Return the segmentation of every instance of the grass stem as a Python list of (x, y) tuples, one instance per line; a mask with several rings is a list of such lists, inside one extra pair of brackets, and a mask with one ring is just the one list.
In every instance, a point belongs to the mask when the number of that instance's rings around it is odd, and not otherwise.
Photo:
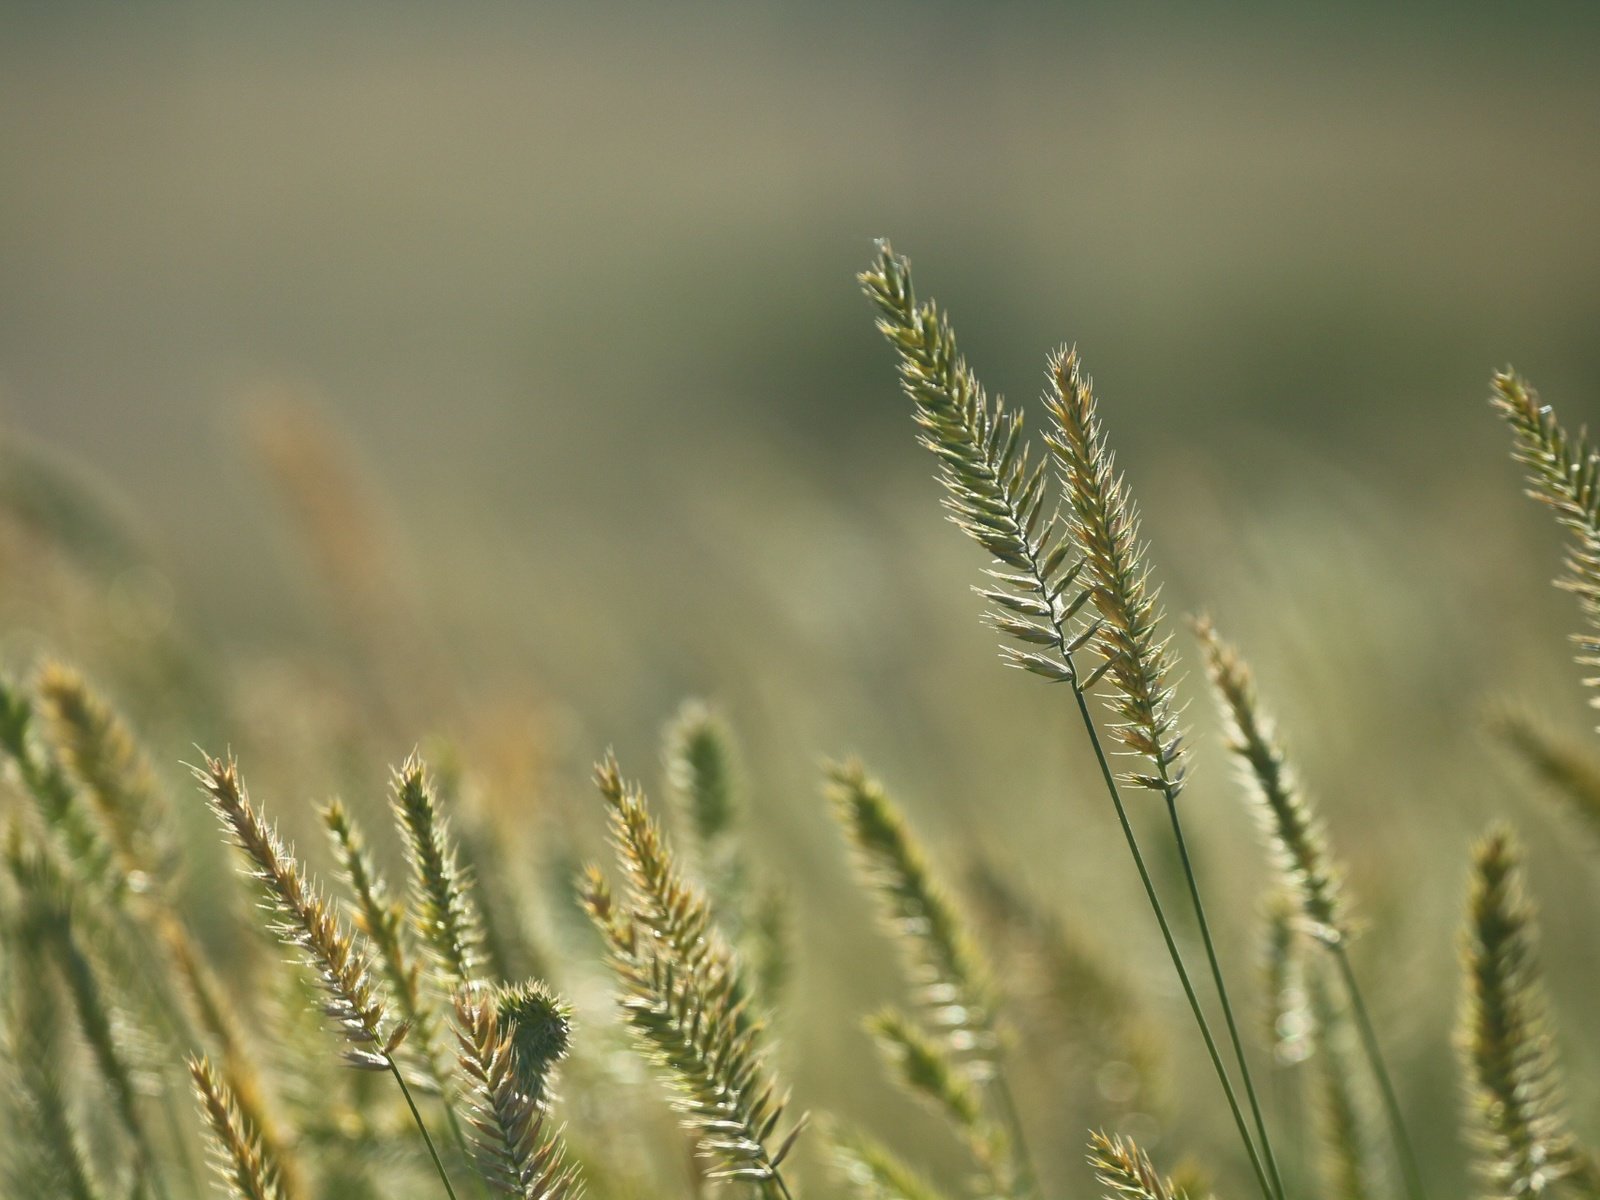
[(1226, 986), (1188, 850), (1177, 808), (1175, 790), (1169, 785), (1163, 791), (1171, 825), (1197, 922), (1233, 1050), (1241, 1072), (1242, 1080), (1268, 1172), (1274, 1189), (1280, 1200), (1284, 1197), (1283, 1185)]
[(458, 1200), (440, 1157), (407, 1085), (392, 1055), (387, 1056), (389, 1069), (399, 1086), (415, 1123), (423, 1138), (435, 1168), (450, 1200)]
[(1378, 1084), (1397, 1154), (1405, 1181), (1408, 1200), (1427, 1200), (1417, 1160), (1392, 1081), (1383, 1057), (1377, 1036), (1344, 943), (1332, 942), (1329, 947), (1338, 965), (1350, 1001), (1365, 1054)]
[(1085, 694), (1079, 687), (1069, 657), (1068, 664), (1074, 675), (1070, 684), (1083, 723), (1122, 831), (1189, 1005), (1198, 1025), (1214, 1070), (1222, 1087), (1240, 1137), (1265, 1200), (1279, 1200), (1263, 1168), (1262, 1161), (1248, 1128), (1234, 1089), (1147, 867), (1090, 712)]

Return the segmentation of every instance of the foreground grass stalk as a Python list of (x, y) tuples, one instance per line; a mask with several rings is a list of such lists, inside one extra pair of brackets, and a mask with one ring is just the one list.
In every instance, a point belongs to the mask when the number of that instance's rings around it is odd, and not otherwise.
[(1261, 1144), (1267, 1170), (1275, 1192), (1280, 1199), (1284, 1196), (1284, 1188), (1240, 1035), (1190, 858), (1177, 807), (1175, 789), (1169, 786), (1164, 792), (1166, 807), (1208, 963), (1217, 992), (1234, 1054), (1238, 1062), (1247, 1099)]
[(450, 1200), (458, 1200), (439, 1154), (416, 1105), (411, 1092), (392, 1055), (387, 1055), (387, 1068), (397, 1083), (405, 1100), (413, 1120), (423, 1139), (437, 1174)]
[[(1128, 504), (1093, 411), (1092, 394), (1073, 354), (1058, 356), (1050, 366), (1055, 390), (1050, 407), (1058, 425), (1046, 440), (1063, 473), (1069, 517), (1064, 520), (1046, 503), (1045, 464), (1030, 465), (1019, 414), (990, 401), (957, 347), (949, 322), (932, 303), (916, 301), (907, 261), (880, 241), (877, 257), (859, 281), (880, 312), (878, 327), (898, 353), (902, 388), (914, 404), (922, 442), (937, 458), (952, 520), (998, 560), (989, 573), (1001, 586), (981, 593), (996, 606), (990, 621), (1011, 640), (1003, 649), (1011, 664), (1070, 687), (1139, 875), (1266, 1200), (1280, 1200), (1265, 1170), (1134, 834), (1086, 698), (1086, 691), (1104, 674), (1117, 686), (1112, 708), (1121, 719), (1110, 731), (1125, 748), (1154, 762), (1159, 776), (1131, 775), (1128, 781), (1157, 791), (1180, 776), (1181, 740), (1168, 687), (1166, 644), (1157, 637), (1157, 598), (1145, 589), (1137, 536), (1137, 515)], [(1073, 655), (1091, 644), (1105, 659), (1089, 676), (1080, 676)], [(1089, 601), (1100, 615), (1080, 630), (1071, 624)], [(1258, 1135), (1266, 1142), (1265, 1122), (1257, 1121)]]
[(1075, 677), (1071, 682), (1073, 695), (1124, 836), (1183, 990), (1200, 1031), (1214, 1070), (1221, 1084), (1237, 1129), (1263, 1196), (1270, 1200), (1281, 1193), (1274, 1191), (1248, 1128), (1236, 1094), (1159, 898), (1118, 790), (1115, 779), (1088, 707), (1086, 694), (1077, 686)]

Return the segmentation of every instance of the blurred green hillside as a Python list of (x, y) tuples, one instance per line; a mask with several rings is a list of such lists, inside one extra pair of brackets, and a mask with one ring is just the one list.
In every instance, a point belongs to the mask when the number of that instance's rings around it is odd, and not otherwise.
[[(497, 783), (498, 804), (530, 806), (592, 839), (599, 826), (584, 770), (610, 744), (633, 774), (656, 771), (658, 725), (687, 693), (715, 698), (742, 734), (753, 797), (752, 837), (795, 900), (802, 950), (787, 1052), (806, 1105), (859, 1114), (899, 1103), (865, 1066), (865, 1037), (838, 1013), (864, 1011), (894, 986), (817, 791), (820, 757), (858, 752), (884, 774), (956, 871), (972, 851), (1008, 864), (1121, 956), (1174, 1027), (1176, 1146), (1205, 1153), (1226, 1135), (1114, 833), (1063, 699), (1000, 668), (972, 594), (979, 558), (940, 518), (932, 474), (853, 276), (887, 233), (950, 312), (988, 387), (1031, 404), (1051, 346), (1076, 341), (1093, 375), (1174, 616), (1204, 609), (1250, 656), (1350, 868), (1367, 939), (1358, 948), (1441, 1197), (1464, 1185), (1449, 1041), (1466, 846), (1493, 814), (1512, 815), (1528, 839), (1579, 1124), (1600, 1128), (1600, 1039), (1586, 1021), (1600, 889), (1592, 853), (1487, 739), (1481, 717), (1492, 702), (1520, 699), (1576, 737), (1590, 724), (1566, 640), (1572, 603), (1549, 587), (1559, 540), (1526, 500), (1485, 397), (1490, 370), (1513, 360), (1576, 427), (1593, 411), (1600, 374), (1600, 26), (1586, 7), (1069, 5), (148, 5), (0, 7), (0, 660), (23, 667), (47, 645), (97, 674), (149, 734), (177, 789), (191, 743), (234, 744), (293, 825), (303, 801), (370, 785), (414, 743), (442, 734)], [(1253, 970), (1261, 860), (1191, 666), (1197, 781), (1185, 800), (1238, 978)], [(1077, 1163), (1080, 1129), (1053, 1130), (1056, 1163)]]

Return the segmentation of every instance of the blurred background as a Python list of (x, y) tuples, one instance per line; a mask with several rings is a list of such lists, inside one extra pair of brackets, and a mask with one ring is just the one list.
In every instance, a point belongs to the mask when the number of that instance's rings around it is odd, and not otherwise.
[[(1002, 867), (1108, 950), (1169, 1031), (1172, 1095), (1138, 1130), (1243, 1185), (1224, 1122), (1063, 695), (1000, 668), (970, 591), (982, 559), (939, 515), (937, 491), (854, 274), (887, 234), (948, 311), (988, 388), (1033, 405), (1051, 347), (1076, 341), (1094, 377), (1174, 617), (1204, 609), (1247, 654), (1326, 815), (1368, 932), (1358, 952), (1441, 1196), (1464, 1186), (1450, 1032), (1466, 847), (1494, 814), (1511, 816), (1530, 843), (1550, 977), (1581, 1126), (1593, 1130), (1600, 1097), (1594, 857), (1484, 733), (1485, 711), (1515, 701), (1577, 738), (1590, 722), (1565, 637), (1577, 614), (1551, 587), (1560, 540), (1527, 500), (1485, 398), (1490, 371), (1513, 361), (1577, 427), (1600, 383), (1600, 29), (1587, 6), (1157, 4), (151, 4), (0, 7), (0, 658), (20, 671), (47, 649), (81, 663), (122, 702), (173, 770), (192, 744), (231, 745), (290, 827), (335, 790), (380, 801), (386, 768), (416, 743), (446, 737), (504, 820), (542, 845), (593, 846), (601, 822), (584, 775), (604, 747), (654, 785), (661, 723), (687, 694), (716, 702), (743, 739), (754, 852), (794, 899), (797, 974), (784, 1051), (804, 1106), (878, 1121), (942, 1170), (937, 1130), (878, 1082), (855, 1018), (896, 988), (818, 791), (822, 757), (858, 753), (888, 780), (957, 877), (977, 858)], [(1184, 682), (1197, 759), (1189, 818), (1240, 988), (1255, 980), (1261, 857), (1195, 669)], [(1095, 1114), (1093, 1063), (1054, 1062), (1025, 1081), (1056, 1176), (1078, 1190), (1081, 1129)], [(1048, 1107), (1074, 1070), (1089, 1092), (1080, 1112)]]

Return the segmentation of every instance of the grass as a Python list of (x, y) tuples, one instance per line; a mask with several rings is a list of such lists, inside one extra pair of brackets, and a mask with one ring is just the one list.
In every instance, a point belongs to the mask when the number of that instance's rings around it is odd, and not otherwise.
[[(829, 763), (820, 782), (896, 971), (876, 970), (854, 991), (796, 972), (794, 929), (834, 906), (823, 877), (776, 879), (770, 832), (779, 820), (725, 713), (690, 700), (665, 725), (662, 807), (607, 753), (593, 772), (598, 803), (545, 815), (500, 797), (489, 763), (439, 738), (423, 741), (391, 772), (387, 794), (361, 754), (330, 774), (319, 814), (326, 858), (300, 851), (252, 798), (234, 754), (200, 752), (189, 797), (141, 734), (138, 692), (124, 715), (83, 669), (46, 654), (0, 686), (0, 748), (7, 766), (0, 932), (5, 946), (5, 1075), (12, 1128), (2, 1195), (147, 1196), (504, 1196), (538, 1200), (748, 1191), (770, 1200), (839, 1192), (865, 1200), (1039, 1200), (1078, 1193), (1091, 1176), (1105, 1196), (1148, 1200), (1257, 1191), (1263, 1199), (1444, 1195), (1455, 1175), (1416, 1135), (1425, 1085), (1362, 982), (1383, 978), (1395, 944), (1357, 918), (1357, 888), (1244, 659), (1205, 619), (1191, 624), (1247, 807), (1263, 835), (1256, 864), (1270, 936), (1265, 983), (1241, 961), (1204, 809), (1190, 785), (1199, 750), (1185, 723), (1180, 639), (1163, 607), (1154, 550), (1079, 353), (1061, 348), (1046, 359), (1042, 442), (1030, 445), (1021, 410), (990, 397), (961, 353), (949, 317), (913, 291), (909, 263), (884, 244), (862, 277), (953, 521), (987, 556), (981, 596), (1005, 664), (1053, 686), (1032, 695), (1093, 768), (1059, 782), (1070, 836), (1124, 851), (1188, 1014), (1167, 1033), (1209, 1071), (1170, 1068), (1179, 1111), (1161, 1123), (1160, 999), (1137, 963), (1146, 929), (1082, 930), (1005, 860), (941, 854), (882, 780), (854, 760)], [(1540, 969), (1526, 852), (1500, 824), (1471, 853), (1457, 1033), (1465, 1142), (1485, 1196), (1600, 1195), (1600, 1169), (1582, 1141)], [(1533, 494), (1553, 510), (1570, 543), (1563, 587), (1578, 597), (1578, 663), (1600, 662), (1600, 453), (1564, 428), (1523, 379), (1505, 371), (1492, 388)], [(1588, 829), (1600, 761), (1524, 710), (1498, 706), (1489, 728)], [(915, 1105), (868, 1105), (812, 1087), (817, 1040), (794, 1036), (798, 1013), (840, 1032), (866, 1029), (885, 1077)], [(999, 784), (972, 802), (975, 826), (1034, 838)], [(1061, 1166), (1061, 1106), (1068, 1097), (1094, 1131), (1071, 1174)], [(1185, 1137), (1183, 1123), (1222, 1100), (1232, 1142)], [(392, 600), (380, 586), (330, 571), (355, 613)], [(206, 808), (236, 851), (231, 876), (193, 821)], [(288, 756), (296, 744), (276, 732), (250, 754)], [(301, 505), (302, 520), (347, 525), (340, 513)], [(417, 705), (410, 695), (384, 698), (384, 721)], [(1079, 808), (1092, 795), (1110, 816), (1098, 825)], [(408, 672), (369, 671), (380, 691)], [(929, 758), (971, 751), (958, 739)], [(310, 711), (312, 687), (288, 695)], [(362, 652), (382, 656), (382, 629)]]

